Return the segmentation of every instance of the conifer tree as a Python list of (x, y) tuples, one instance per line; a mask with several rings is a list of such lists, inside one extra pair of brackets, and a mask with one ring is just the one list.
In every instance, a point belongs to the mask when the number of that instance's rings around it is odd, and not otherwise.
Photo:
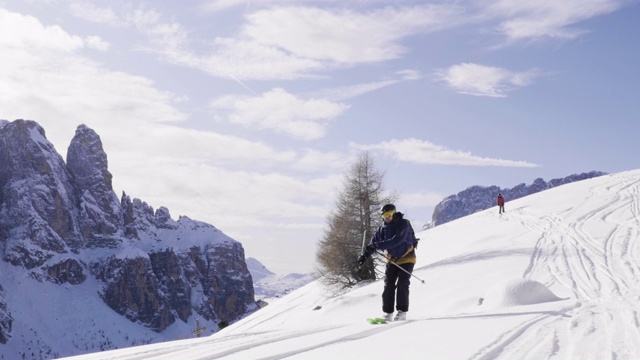
[(383, 181), (384, 177), (384, 172), (377, 170), (371, 156), (367, 153), (363, 153), (350, 167), (345, 175), (343, 182), (343, 188), (336, 201), (335, 207), (328, 217), (328, 227), (318, 245), (316, 253), (318, 268), (324, 282), (330, 285), (337, 285), (343, 287), (351, 287), (362, 281), (376, 279), (375, 268), (379, 260), (374, 257), (369, 258), (361, 267), (356, 262), (363, 249), (363, 243), (368, 243), (377, 228), (382, 222), (378, 210), (386, 203), (394, 202), (398, 196), (394, 193), (385, 196)]

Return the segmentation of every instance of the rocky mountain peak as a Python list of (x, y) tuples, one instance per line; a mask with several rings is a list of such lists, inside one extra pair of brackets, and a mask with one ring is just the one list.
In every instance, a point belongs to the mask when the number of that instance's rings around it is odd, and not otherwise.
[(34, 121), (17, 120), (3, 126), (0, 131), (0, 237), (5, 245), (3, 260), (29, 269), (43, 265), (46, 260), (57, 254), (62, 254), (80, 248), (81, 242), (77, 230), (77, 223), (74, 216), (75, 202), (73, 197), (74, 187), (70, 175), (62, 158), (56, 151), (52, 144), (46, 139), (44, 129)]
[(112, 176), (108, 169), (107, 156), (103, 149), (101, 140), (97, 133), (83, 124), (77, 127), (75, 135), (68, 148), (67, 155), (67, 167), (73, 178), (75, 186), (75, 195), (78, 200), (78, 221), (82, 237), (90, 247), (115, 246), (122, 237), (123, 221), (121, 205), (112, 187)]
[(112, 192), (112, 176), (108, 169), (107, 156), (103, 149), (101, 140), (97, 133), (83, 124), (77, 127), (75, 134), (68, 148), (67, 155), (67, 165), (69, 169), (74, 175), (76, 183), (81, 191), (97, 188), (105, 188)]
[[(161, 207), (156, 211), (144, 201), (123, 194), (120, 201), (114, 192), (106, 154), (97, 133), (85, 125), (79, 125), (68, 149), (66, 163), (47, 139), (43, 128), (33, 120), (2, 121), (0, 126), (0, 273), (17, 273), (34, 284), (24, 296), (40, 296), (38, 283), (47, 289), (47, 296), (56, 301), (56, 296), (65, 296), (67, 287), (94, 287), (85, 292), (94, 295), (116, 313), (131, 321), (131, 327), (144, 327), (160, 333), (177, 321), (186, 322), (196, 316), (214, 331), (218, 322), (234, 320), (256, 309), (252, 280), (246, 264), (242, 245), (211, 225), (182, 216), (175, 222), (167, 208)], [(20, 329), (39, 328), (57, 314), (33, 317), (28, 314), (11, 314), (12, 305), (2, 294), (20, 292), (21, 284), (0, 277), (0, 343), (22, 340), (24, 349), (35, 346), (25, 334), (14, 334), (12, 324), (18, 318), (21, 322)], [(37, 344), (54, 350), (57, 344)], [(87, 334), (86, 339), (96, 338), (96, 334)], [(109, 340), (110, 347), (118, 347)]]

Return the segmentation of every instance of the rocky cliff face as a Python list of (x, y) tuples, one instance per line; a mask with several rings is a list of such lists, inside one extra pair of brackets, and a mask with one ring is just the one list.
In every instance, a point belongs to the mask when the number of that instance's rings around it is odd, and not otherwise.
[(8, 340), (8, 338), (11, 333), (12, 329), (12, 324), (13, 320), (8, 310), (7, 304), (4, 298), (4, 289), (0, 285), (0, 343), (5, 344)]
[(500, 192), (504, 197), (507, 202), (548, 189), (569, 183), (604, 175), (607, 173), (596, 171), (591, 172), (571, 175), (564, 178), (554, 179), (548, 182), (545, 181), (541, 178), (536, 179), (532, 184), (528, 185), (522, 183), (510, 189), (502, 189), (497, 186), (491, 186), (487, 187), (479, 186), (473, 186), (455, 195), (452, 195), (446, 198), (435, 207), (431, 222), (424, 226), (427, 228), (437, 226), (491, 207), (496, 205), (496, 197)]
[[(119, 200), (113, 190), (106, 156), (99, 137), (94, 131), (84, 125), (78, 127), (69, 147), (66, 163), (46, 138), (44, 130), (34, 121), (17, 120), (12, 122), (0, 121), (0, 252), (2, 261), (24, 272), (30, 279), (65, 287), (96, 284), (95, 294), (115, 312), (156, 332), (161, 332), (177, 321), (185, 321), (194, 316), (212, 321), (233, 320), (256, 308), (251, 277), (246, 265), (243, 246), (211, 225), (182, 217), (176, 221), (171, 219), (168, 209), (162, 207), (156, 210), (139, 199), (132, 199), (124, 193)], [(0, 343), (6, 343), (12, 336), (12, 303), (5, 301), (2, 285), (5, 278), (0, 276)]]
[(76, 252), (82, 247), (82, 239), (79, 235), (77, 219), (73, 215), (77, 204), (74, 194), (75, 190), (72, 181), (72, 176), (60, 156), (46, 139), (44, 131), (40, 126), (33, 122), (19, 120), (12, 123), (6, 123), (0, 130), (0, 238), (4, 246), (3, 260), (26, 269), (34, 269), (43, 265), (55, 255)]

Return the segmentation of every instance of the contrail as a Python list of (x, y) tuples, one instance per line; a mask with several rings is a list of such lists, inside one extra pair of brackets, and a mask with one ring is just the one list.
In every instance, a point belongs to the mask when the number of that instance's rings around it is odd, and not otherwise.
[(229, 73), (228, 74), (228, 75), (240, 84), (245, 88), (255, 95), (257, 96), (258, 94), (256, 93), (242, 82), (237, 78), (233, 75)]

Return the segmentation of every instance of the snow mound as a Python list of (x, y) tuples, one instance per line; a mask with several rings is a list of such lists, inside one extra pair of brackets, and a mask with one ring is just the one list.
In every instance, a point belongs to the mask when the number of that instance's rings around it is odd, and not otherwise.
[(536, 304), (560, 300), (562, 300), (541, 283), (530, 279), (513, 279), (494, 286), (490, 288), (482, 302), (483, 305), (490, 307), (499, 307)]

